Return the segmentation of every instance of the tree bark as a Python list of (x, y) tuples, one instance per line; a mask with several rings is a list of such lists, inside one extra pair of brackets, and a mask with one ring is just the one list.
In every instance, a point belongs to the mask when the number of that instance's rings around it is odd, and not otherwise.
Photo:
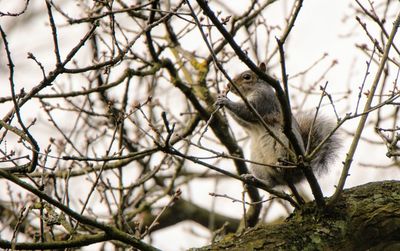
[(221, 240), (209, 246), (193, 250), (400, 250), (400, 181), (385, 181), (370, 183), (345, 190), (336, 204), (322, 211), (317, 208), (315, 202), (310, 202), (300, 209), (295, 211), (282, 224), (258, 226), (247, 230), (240, 234), (231, 234), (226, 236)]

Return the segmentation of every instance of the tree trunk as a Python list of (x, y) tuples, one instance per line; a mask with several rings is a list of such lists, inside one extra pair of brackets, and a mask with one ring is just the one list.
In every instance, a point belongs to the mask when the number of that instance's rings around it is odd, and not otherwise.
[(342, 196), (334, 206), (322, 212), (318, 210), (314, 202), (306, 204), (301, 210), (297, 210), (282, 223), (274, 225), (264, 225), (249, 229), (243, 233), (226, 235), (222, 240), (209, 246), (194, 250), (400, 250), (400, 181), (385, 181), (366, 184), (345, 190)]

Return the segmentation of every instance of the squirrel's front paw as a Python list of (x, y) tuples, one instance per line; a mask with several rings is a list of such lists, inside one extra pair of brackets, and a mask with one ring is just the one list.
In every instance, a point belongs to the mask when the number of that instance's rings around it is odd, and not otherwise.
[(217, 99), (215, 103), (215, 106), (223, 106), (227, 105), (230, 101), (225, 95), (221, 95), (221, 94), (217, 96)]

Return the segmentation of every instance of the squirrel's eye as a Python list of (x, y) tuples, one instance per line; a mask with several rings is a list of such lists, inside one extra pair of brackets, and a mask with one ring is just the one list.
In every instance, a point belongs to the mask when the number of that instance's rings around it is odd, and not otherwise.
[(245, 80), (251, 80), (252, 76), (250, 75), (252, 74), (246, 73), (242, 75), (242, 78)]

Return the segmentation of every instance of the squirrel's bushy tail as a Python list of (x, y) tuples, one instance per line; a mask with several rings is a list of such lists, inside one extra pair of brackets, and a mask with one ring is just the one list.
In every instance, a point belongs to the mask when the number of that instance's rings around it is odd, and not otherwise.
[[(313, 125), (313, 121), (316, 114), (309, 112), (307, 113), (302, 113), (301, 116), (297, 116), (296, 118), (299, 125), (301, 135), (303, 139), (305, 148), (307, 148), (309, 136), (311, 132), (311, 140), (308, 153), (311, 153), (332, 131), (336, 125), (333, 120), (331, 120), (323, 116), (318, 115)], [(336, 159), (338, 150), (341, 146), (341, 142), (339, 137), (337, 130), (323, 145), (319, 150), (314, 159), (311, 160), (311, 164), (313, 171), (319, 174), (326, 170), (328, 165)]]

